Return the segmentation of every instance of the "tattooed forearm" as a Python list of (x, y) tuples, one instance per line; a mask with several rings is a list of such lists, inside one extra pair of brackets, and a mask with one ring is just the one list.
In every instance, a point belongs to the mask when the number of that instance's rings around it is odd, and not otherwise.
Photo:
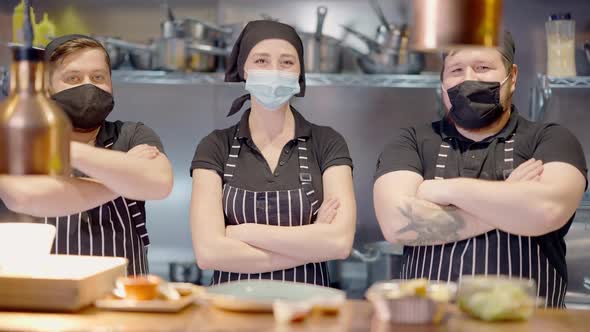
[(413, 246), (446, 243), (460, 240), (460, 232), (465, 226), (465, 221), (456, 207), (450, 206), (443, 207), (426, 201), (415, 199), (399, 208), (400, 215), (404, 216), (408, 221), (408, 225), (397, 231), (397, 235), (406, 235), (397, 241), (401, 244)]

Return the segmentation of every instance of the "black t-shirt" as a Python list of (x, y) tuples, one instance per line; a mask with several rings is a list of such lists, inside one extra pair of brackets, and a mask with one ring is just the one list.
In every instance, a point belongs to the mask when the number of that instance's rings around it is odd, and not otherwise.
[(263, 156), (253, 142), (248, 124), (250, 111), (245, 112), (239, 123), (226, 129), (216, 130), (204, 138), (198, 145), (190, 168), (191, 174), (195, 168), (214, 170), (223, 178), (224, 170), (236, 131), (239, 126), (239, 133), (238, 138), (242, 144), (236, 169), (232, 179), (232, 185), (251, 191), (271, 191), (295, 189), (300, 187), (299, 175), (300, 171), (297, 144), (299, 138), (307, 138), (309, 172), (312, 176), (312, 183), (321, 203), (323, 198), (322, 175), (330, 166), (345, 165), (352, 167), (352, 162), (346, 142), (342, 136), (332, 128), (313, 124), (309, 122), (299, 113), (292, 109), (295, 121), (295, 138), (287, 143), (284, 147), (277, 166), (273, 175)]
[(105, 143), (114, 138), (118, 131), (118, 135), (113, 143), (112, 149), (118, 151), (126, 152), (138, 145), (145, 144), (156, 147), (161, 153), (165, 153), (160, 137), (156, 134), (154, 130), (140, 122), (129, 122), (117, 121), (113, 122), (105, 121), (105, 122), (101, 129), (97, 135), (96, 147), (105, 147)]
[[(464, 137), (445, 119), (426, 125), (402, 129), (401, 134), (385, 147), (378, 160), (375, 180), (388, 173), (401, 170), (412, 171), (421, 175), (425, 180), (434, 179), (437, 158), (442, 141), (448, 142), (451, 147), (445, 170), (445, 178), (467, 177), (490, 180), (503, 180), (504, 144), (498, 141), (509, 138), (515, 132), (514, 161), (515, 168), (532, 157), (545, 163), (554, 162), (564, 162), (576, 167), (587, 179), (587, 166), (583, 150), (577, 138), (566, 128), (556, 124), (546, 124), (528, 121), (518, 114), (515, 107), (508, 123), (500, 133), (481, 142), (474, 142)], [(565, 277), (565, 258), (566, 248), (564, 238), (568, 231), (575, 215), (560, 229), (536, 238), (546, 255)]]

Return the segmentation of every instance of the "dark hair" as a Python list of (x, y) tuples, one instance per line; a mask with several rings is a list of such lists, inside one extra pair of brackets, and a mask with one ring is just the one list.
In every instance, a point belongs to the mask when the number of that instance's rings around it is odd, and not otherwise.
[(68, 56), (77, 52), (81, 50), (88, 49), (99, 49), (103, 51), (105, 56), (105, 61), (108, 66), (109, 71), (111, 67), (110, 58), (106, 50), (101, 43), (93, 39), (89, 38), (77, 38), (65, 42), (55, 48), (48, 58), (48, 68), (51, 73), (55, 68), (58, 63), (62, 63), (64, 59)]

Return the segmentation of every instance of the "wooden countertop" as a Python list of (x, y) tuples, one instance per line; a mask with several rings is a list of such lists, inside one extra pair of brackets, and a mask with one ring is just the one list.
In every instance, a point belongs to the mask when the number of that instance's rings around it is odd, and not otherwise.
[(164, 314), (130, 313), (101, 311), (94, 308), (88, 308), (76, 314), (52, 313), (16, 312), (0, 311), (0, 331), (118, 331), (122, 332), (133, 331), (197, 331), (222, 332), (226, 331), (271, 332), (308, 331), (337, 332), (359, 332), (363, 331), (380, 332), (428, 331), (491, 332), (510, 331), (508, 332), (533, 331), (538, 332), (587, 331), (590, 320), (590, 311), (570, 310), (539, 310), (529, 322), (509, 323), (485, 323), (470, 319), (460, 314), (453, 315), (443, 326), (395, 326), (372, 319), (372, 309), (370, 303), (363, 301), (349, 301), (339, 316), (312, 316), (302, 323), (287, 325), (276, 325), (271, 314), (248, 314), (227, 312), (208, 307), (193, 306), (175, 314)]

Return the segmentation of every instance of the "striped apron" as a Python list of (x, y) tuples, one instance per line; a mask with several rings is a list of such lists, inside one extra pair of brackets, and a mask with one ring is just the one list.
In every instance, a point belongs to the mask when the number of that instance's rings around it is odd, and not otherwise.
[[(148, 273), (147, 248), (150, 244), (146, 226), (146, 220), (144, 202), (119, 197), (93, 209), (68, 216), (44, 218), (44, 223), (54, 225), (56, 229), (56, 234), (52, 250), (53, 254), (123, 257), (128, 259), (127, 275), (140, 275)], [(114, 142), (114, 139), (106, 142), (104, 148), (111, 149)]]
[[(544, 301), (544, 306), (563, 308), (565, 295), (568, 281), (561, 277), (543, 252), (535, 237), (515, 235), (496, 229), (484, 234), (460, 241), (439, 245), (404, 247), (401, 274), (401, 279), (422, 278), (440, 281), (456, 281), (460, 282), (462, 275), (504, 275), (510, 278), (521, 278), (534, 279), (537, 284), (537, 297)], [(514, 167), (514, 135), (504, 142), (503, 178), (507, 179)], [(449, 143), (443, 141), (440, 146), (440, 150), (436, 165), (435, 179), (444, 179), (448, 156), (453, 152)]]
[[(227, 161), (224, 173), (223, 204), (226, 226), (251, 223), (287, 227), (293, 227), (311, 224), (315, 222), (320, 204), (312, 185), (312, 177), (309, 171), (307, 143), (305, 139), (299, 138), (297, 142), (300, 187), (296, 189), (277, 191), (248, 191), (232, 185), (232, 182), (237, 165), (241, 145), (236, 132)], [(324, 286), (329, 286), (329, 278), (327, 266), (325, 262), (319, 263), (308, 263), (304, 265), (282, 270), (251, 274), (220, 271), (214, 271), (212, 284), (253, 279), (264, 279), (307, 283)]]

